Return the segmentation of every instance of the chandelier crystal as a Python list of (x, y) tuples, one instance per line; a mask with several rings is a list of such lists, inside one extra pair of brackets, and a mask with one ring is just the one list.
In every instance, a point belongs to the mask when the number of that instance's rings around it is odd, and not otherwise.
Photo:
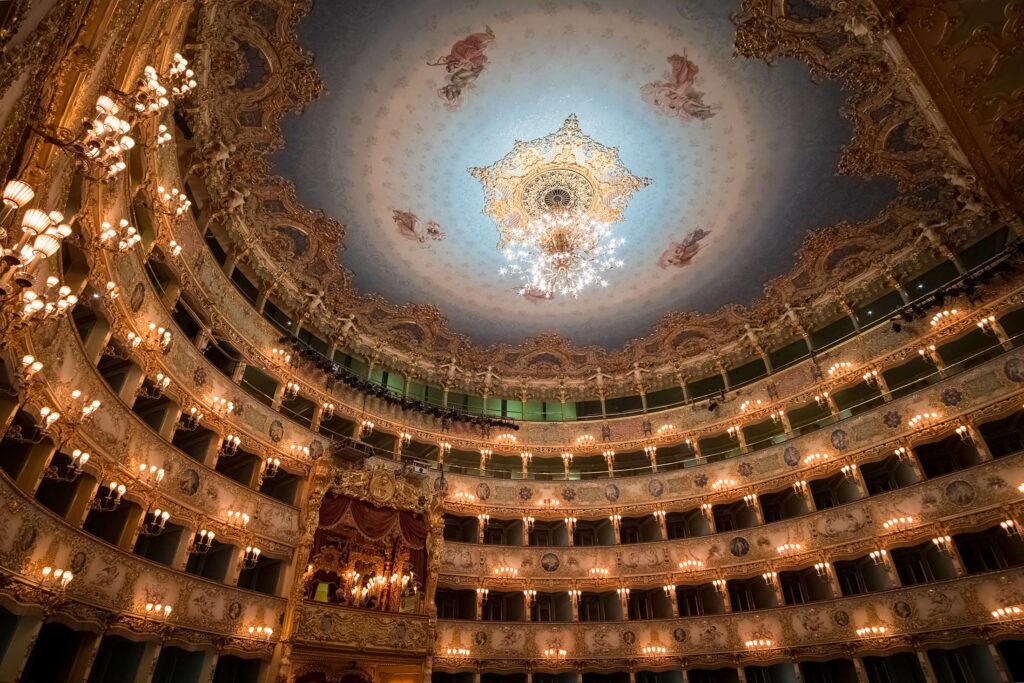
[(503, 253), (508, 263), (498, 271), (502, 275), (518, 276), (522, 284), (518, 294), (525, 296), (552, 298), (556, 295), (577, 297), (591, 285), (609, 286), (602, 273), (622, 267), (623, 261), (615, 257), (615, 250), (624, 243), (624, 239), (612, 237), (612, 224), (596, 220), (588, 211), (554, 207), (524, 226), (509, 229)]

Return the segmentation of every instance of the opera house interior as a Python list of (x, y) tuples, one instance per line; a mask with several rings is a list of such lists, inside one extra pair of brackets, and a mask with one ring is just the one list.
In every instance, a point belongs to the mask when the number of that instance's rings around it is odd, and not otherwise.
[(1024, 678), (1024, 2), (1004, 0), (6, 0), (0, 13), (0, 683), (1010, 683)]

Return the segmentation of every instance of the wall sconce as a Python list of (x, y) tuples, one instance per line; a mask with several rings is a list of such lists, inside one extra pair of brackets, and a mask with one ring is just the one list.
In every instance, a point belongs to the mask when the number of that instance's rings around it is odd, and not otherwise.
[(267, 479), (270, 479), (276, 477), (280, 469), (280, 459), (275, 457), (267, 457), (264, 463), (260, 478), (260, 483)]
[(983, 332), (996, 337), (997, 332), (996, 327), (996, 318), (991, 315), (981, 318), (977, 323), (977, 327)]
[(142, 398), (155, 399), (161, 398), (169, 387), (171, 383), (171, 378), (160, 372), (154, 378), (142, 384), (136, 395)]
[(933, 366), (937, 364), (935, 354), (936, 356), (936, 347), (933, 343), (929, 345), (918, 349), (919, 356), (927, 363)]
[(1010, 537), (1019, 537), (1020, 533), (1019, 526), (1015, 520), (1011, 519), (1007, 519), (1000, 522), (1000, 526)]
[(486, 601), (489, 595), (489, 588), (478, 587), (476, 589), (476, 593), (478, 600), (481, 604)]
[(822, 453), (813, 453), (809, 454), (803, 458), (803, 464), (810, 466), (815, 466), (820, 465), (828, 461), (830, 457), (828, 453)]
[(157, 128), (157, 135), (155, 139), (155, 143), (157, 147), (161, 147), (169, 142), (173, 139), (173, 135), (169, 131), (165, 124), (159, 124)]
[(500, 445), (514, 445), (517, 441), (516, 435), (510, 432), (505, 432), (496, 436), (495, 441)]
[(661, 657), (667, 655), (667, 648), (659, 645), (646, 645), (641, 648), (641, 653), (647, 657)]
[(663, 586), (664, 593), (668, 597), (674, 597), (676, 589), (676, 586), (672, 584), (667, 584)]
[(163, 186), (158, 186), (153, 197), (154, 201), (153, 210), (157, 213), (168, 216), (175, 217), (180, 217), (188, 211), (192, 203), (184, 192), (175, 187), (168, 189)]
[(488, 448), (480, 449), (480, 463), (481, 469), (485, 468), (487, 464), (493, 455), (493, 450)]
[(219, 456), (224, 457), (230, 457), (236, 455), (241, 442), (240, 436), (228, 434), (221, 443), (218, 453)]
[(613, 514), (609, 516), (609, 521), (613, 524), (614, 533), (618, 536), (621, 530), (621, 524), (622, 516), (619, 514)]
[(44, 368), (44, 364), (31, 355), (26, 355), (22, 357), (19, 369), (18, 379), (22, 385), (26, 384), (31, 380)]
[(738, 440), (741, 432), (741, 427), (738, 425), (732, 425), (727, 428), (727, 433), (729, 437), (735, 440)]
[(68, 585), (74, 578), (74, 574), (70, 571), (60, 568), (54, 568), (50, 566), (44, 566), (41, 571), (40, 586), (52, 592), (63, 593), (66, 589)]
[(290, 366), (292, 359), (291, 353), (284, 349), (275, 347), (271, 351), (271, 359), (277, 364), (283, 366)]
[(853, 365), (852, 362), (844, 361), (842, 362), (837, 362), (830, 366), (828, 372), (829, 378), (837, 374), (847, 372), (852, 369)]
[(913, 524), (914, 518), (910, 516), (902, 516), (891, 518), (883, 523), (883, 530), (889, 532), (896, 532), (905, 530)]
[(446, 657), (457, 659), (467, 658), (471, 655), (471, 651), (469, 648), (461, 647), (448, 647), (443, 651)]
[(141, 484), (155, 488), (158, 487), (163, 480), (165, 475), (165, 470), (154, 465), (148, 465), (144, 463), (139, 464), (137, 479)]
[(568, 452), (562, 452), (561, 457), (563, 463), (563, 467), (566, 473), (568, 473), (570, 467), (574, 457), (572, 453)]
[(578, 589), (570, 589), (568, 592), (569, 597), (572, 605), (572, 609), (575, 610), (578, 608), (579, 602), (582, 592)]
[(202, 528), (195, 536), (188, 552), (195, 554), (205, 554), (210, 550), (215, 536), (214, 532)]
[(719, 479), (712, 483), (712, 489), (717, 491), (726, 488), (730, 488), (736, 485), (736, 481), (733, 479)]
[(564, 517), (564, 522), (566, 526), (567, 536), (572, 537), (577, 523), (577, 518), (572, 516)]
[(880, 386), (880, 373), (876, 370), (872, 369), (864, 373), (862, 377), (865, 383), (871, 386), (876, 387)]
[(438, 443), (439, 462), (443, 462), (446, 456), (450, 454), (452, 447), (451, 443), (444, 441)]
[(527, 471), (528, 466), (532, 461), (533, 454), (530, 452), (524, 452), (526, 451), (520, 453), (522, 468), (524, 475)]
[(704, 565), (704, 561), (693, 559), (688, 559), (678, 563), (678, 568), (681, 570), (698, 570), (703, 569)]
[(310, 455), (310, 451), (309, 447), (300, 445), (300, 444), (294, 442), (289, 445), (289, 453), (294, 458), (308, 458)]
[(887, 632), (887, 627), (883, 626), (869, 626), (856, 629), (855, 633), (858, 637), (865, 638), (883, 637)]
[(930, 321), (930, 325), (933, 327), (951, 322), (953, 318), (958, 315), (958, 309), (945, 309), (933, 315)]
[(828, 562), (821, 562), (815, 563), (814, 568), (816, 572), (819, 577), (825, 577), (829, 575), (830, 566)]
[(853, 480), (856, 476), (857, 470), (857, 464), (849, 464), (843, 466), (840, 471), (843, 476), (847, 479)]
[(257, 565), (262, 551), (257, 547), (251, 546), (247, 546), (245, 549), (241, 564), (242, 568), (247, 570), (252, 569)]
[(665, 510), (657, 510), (652, 513), (656, 521), (660, 523), (664, 523), (666, 519), (667, 513)]
[(777, 554), (788, 557), (796, 554), (800, 552), (802, 548), (802, 544), (798, 543), (791, 543), (787, 542), (776, 547)]
[(179, 418), (179, 429), (186, 431), (193, 431), (197, 429), (205, 414), (196, 407), (192, 406), (187, 411), (183, 411)]
[(296, 382), (292, 381), (288, 381), (285, 385), (283, 392), (283, 398), (287, 401), (294, 400), (298, 396), (301, 386)]
[(528, 532), (534, 529), (535, 522), (535, 518), (531, 516), (524, 516), (522, 519), (524, 526)]
[(168, 604), (154, 603), (147, 603), (145, 606), (145, 616), (148, 618), (161, 621), (166, 621), (173, 610), (172, 606)]
[(753, 509), (756, 507), (758, 499), (757, 494), (753, 493), (744, 496), (743, 499), (744, 502), (748, 508)]
[(773, 646), (773, 642), (771, 639), (763, 638), (757, 638), (745, 641), (745, 646), (747, 649), (760, 650), (769, 649)]
[(815, 395), (814, 399), (818, 406), (828, 405), (829, 401), (828, 400), (830, 395), (828, 391), (823, 391), (820, 395)]
[(601, 567), (592, 567), (589, 571), (589, 575), (593, 578), (605, 578), (610, 575), (609, 569)]
[(532, 589), (524, 589), (523, 592), (526, 603), (530, 606), (533, 606), (536, 602), (537, 591)]
[(90, 503), (90, 508), (105, 511), (112, 511), (117, 509), (126, 491), (125, 485), (119, 484), (115, 481), (111, 481), (105, 485), (106, 493), (101, 496), (99, 492)]
[(965, 442), (973, 442), (973, 437), (971, 431), (969, 427), (963, 424), (961, 424), (955, 429), (955, 433)]
[(785, 409), (779, 409), (779, 410), (772, 412), (769, 416), (774, 424), (779, 424), (784, 422), (785, 414)]
[(626, 587), (621, 587), (616, 589), (616, 592), (620, 599), (624, 600), (627, 599), (630, 593), (630, 589)]
[(595, 436), (588, 434), (582, 434), (577, 437), (575, 441), (576, 445), (584, 448), (592, 446), (595, 442)]
[(555, 646), (549, 646), (543, 650), (543, 655), (547, 658), (565, 658), (567, 654), (567, 650), (561, 647)]
[(47, 467), (43, 474), (45, 478), (58, 481), (73, 482), (79, 477), (82, 471), (81, 468), (87, 463), (90, 458), (90, 454), (79, 449), (75, 449), (70, 456), (70, 463), (62, 466), (52, 464)]
[(226, 515), (228, 525), (236, 528), (243, 529), (247, 528), (250, 521), (250, 515), (235, 510), (229, 509)]
[(457, 491), (452, 496), (452, 502), (456, 504), (470, 504), (476, 502), (476, 496), (466, 491)]
[(887, 551), (884, 549), (880, 549), (869, 552), (869, 557), (875, 565), (882, 565), (886, 564), (887, 560)]
[[(141, 341), (154, 350), (158, 350), (166, 354), (170, 349), (173, 338), (172, 332), (162, 326), (157, 325), (155, 322), (148, 323), (146, 336)], [(128, 337), (133, 346), (138, 345), (132, 340), (139, 338), (130, 336), (134, 333), (129, 333)]]
[(248, 631), (249, 637), (256, 640), (269, 641), (273, 634), (273, 629), (265, 626), (249, 626)]
[(119, 219), (116, 229), (110, 222), (102, 222), (98, 238), (100, 246), (115, 253), (124, 254), (140, 243), (142, 239), (137, 229), (125, 219)]
[(910, 450), (904, 446), (900, 446), (894, 450), (894, 454), (901, 460), (908, 460), (910, 457)]
[(511, 579), (517, 577), (519, 572), (517, 568), (506, 565), (502, 565), (493, 569), (493, 572), (496, 577), (500, 579)]
[(762, 402), (761, 400), (746, 400), (740, 404), (739, 408), (740, 412), (744, 413), (755, 410), (760, 409)]
[(234, 413), (234, 403), (226, 398), (214, 396), (211, 401), (214, 413), (221, 416), (230, 415)]
[(481, 528), (481, 529), (485, 530), (489, 524), (490, 519), (490, 515), (481, 513), (477, 515), (478, 522)]
[(614, 467), (615, 451), (613, 450), (605, 450), (602, 454), (605, 460), (607, 466), (610, 471)]
[(776, 582), (778, 578), (777, 572), (772, 571), (762, 573), (762, 578), (766, 584), (772, 584)]
[(999, 607), (991, 612), (992, 617), (998, 621), (1009, 621), (1024, 618), (1024, 609), (1018, 606)]
[(660, 425), (655, 434), (660, 438), (665, 438), (670, 436), (675, 433), (676, 429), (675, 425), (668, 423)]
[(182, 254), (183, 249), (181, 244), (177, 243), (177, 241), (172, 239), (168, 243), (168, 251), (171, 257), (177, 258)]
[(720, 593), (725, 593), (727, 589), (727, 582), (723, 579), (715, 579), (712, 581), (712, 585), (715, 590)]
[(325, 401), (321, 405), (321, 419), (330, 419), (334, 416), (336, 407), (334, 403)]
[(809, 488), (808, 481), (804, 480), (796, 481), (793, 485), (794, 492), (800, 495), (806, 494)]
[(169, 512), (157, 508), (147, 513), (140, 528), (140, 533), (144, 535), (155, 536), (160, 534), (164, 531), (166, 523), (169, 518)]
[(374, 421), (365, 417), (359, 424), (359, 428), (357, 438), (361, 438), (364, 436), (369, 436), (373, 432), (375, 425)]
[(951, 535), (944, 535), (942, 536), (938, 536), (932, 539), (933, 543), (938, 550), (948, 555), (952, 555), (953, 546)]

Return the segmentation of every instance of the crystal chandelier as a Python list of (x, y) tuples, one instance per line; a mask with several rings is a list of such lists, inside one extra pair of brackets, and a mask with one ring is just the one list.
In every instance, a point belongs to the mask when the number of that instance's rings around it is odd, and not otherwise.
[(622, 266), (623, 262), (614, 256), (616, 250), (625, 240), (611, 236), (611, 224), (599, 221), (584, 210), (573, 210), (556, 206), (523, 226), (509, 229), (507, 242), (503, 250), (508, 264), (499, 270), (500, 274), (518, 276), (523, 284), (519, 291), (520, 295), (551, 299), (554, 295), (578, 297), (583, 290), (592, 285), (608, 286), (608, 282), (602, 277), (602, 273)]

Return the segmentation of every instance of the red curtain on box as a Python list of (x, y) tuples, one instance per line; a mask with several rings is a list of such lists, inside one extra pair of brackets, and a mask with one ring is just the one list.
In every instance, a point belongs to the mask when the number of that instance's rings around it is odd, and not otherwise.
[(410, 512), (374, 506), (370, 503), (343, 496), (328, 494), (321, 505), (318, 528), (314, 536), (313, 557), (331, 540), (339, 537), (338, 529), (353, 529), (369, 541), (399, 541), (410, 549), (410, 558), (417, 581), (421, 586), (425, 586), (427, 563), (426, 545), (427, 537), (427, 525), (421, 516)]

